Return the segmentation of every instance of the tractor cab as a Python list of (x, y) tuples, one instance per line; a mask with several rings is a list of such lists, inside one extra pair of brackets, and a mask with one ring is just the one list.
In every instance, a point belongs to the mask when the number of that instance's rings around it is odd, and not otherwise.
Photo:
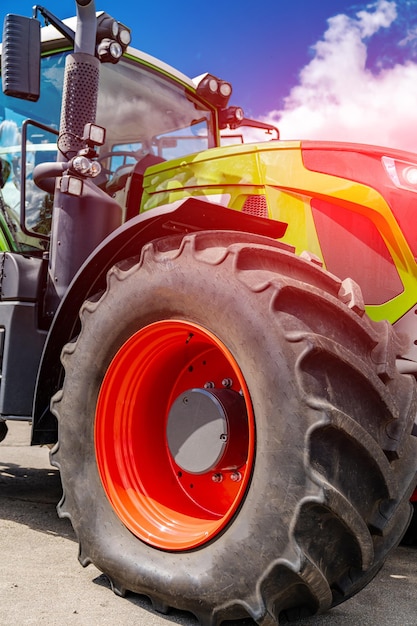
[[(118, 202), (121, 210), (121, 222), (139, 213), (143, 173), (148, 166), (194, 153), (219, 145), (217, 110), (207, 84), (207, 75), (200, 79), (200, 86), (167, 65), (143, 53), (129, 48), (129, 53), (115, 63), (102, 63), (100, 69), (100, 89), (98, 98), (96, 123), (106, 129), (105, 141), (97, 150), (101, 173), (94, 182)], [(42, 50), (47, 52), (41, 60), (39, 97), (36, 101), (0, 94), (0, 188), (0, 220), (3, 249), (11, 248), (17, 251), (43, 252), (48, 246), (53, 200), (53, 193), (39, 190), (33, 182), (32, 171), (39, 163), (55, 161), (59, 152), (66, 159), (77, 153), (81, 146), (80, 138), (74, 134), (65, 136), (57, 143), (66, 58), (72, 47), (51, 25), (42, 29)], [(210, 77), (212, 85), (220, 83), (214, 77)]]

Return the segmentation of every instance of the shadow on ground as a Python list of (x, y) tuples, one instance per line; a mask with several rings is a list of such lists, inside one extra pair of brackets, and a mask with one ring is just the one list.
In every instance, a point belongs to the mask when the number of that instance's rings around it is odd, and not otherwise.
[(4, 520), (8, 519), (12, 521), (26, 525), (34, 530), (59, 535), (76, 541), (69, 519), (59, 519), (56, 508), (62, 494), (60, 478), (58, 470), (54, 468), (24, 468), (17, 464), (9, 462), (4, 463), (0, 459), (0, 517)]

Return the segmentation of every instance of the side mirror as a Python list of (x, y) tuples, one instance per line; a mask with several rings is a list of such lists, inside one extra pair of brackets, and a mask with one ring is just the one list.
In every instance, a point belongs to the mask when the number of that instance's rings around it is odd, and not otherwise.
[(40, 22), (35, 19), (11, 14), (7, 14), (4, 21), (1, 66), (3, 92), (7, 95), (31, 101), (37, 101), (40, 94)]

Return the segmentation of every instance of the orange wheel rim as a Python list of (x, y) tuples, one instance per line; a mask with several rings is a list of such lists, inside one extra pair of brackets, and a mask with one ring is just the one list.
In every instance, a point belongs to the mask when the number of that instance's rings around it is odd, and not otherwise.
[(183, 550), (195, 548), (213, 539), (226, 527), (242, 503), (250, 478), (254, 453), (254, 418), (248, 390), (242, 374), (232, 354), (215, 335), (195, 324), (179, 320), (170, 320), (153, 323), (138, 331), (124, 343), (111, 362), (100, 389), (95, 418), (95, 448), (98, 470), (106, 494), (122, 523), (141, 540), (160, 549)]

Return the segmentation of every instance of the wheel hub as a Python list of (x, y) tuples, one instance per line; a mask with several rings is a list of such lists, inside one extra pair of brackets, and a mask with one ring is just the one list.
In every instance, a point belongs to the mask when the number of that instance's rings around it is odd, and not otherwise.
[(237, 468), (244, 463), (247, 453), (247, 416), (243, 397), (237, 391), (222, 389), (206, 389), (199, 388), (187, 390), (180, 394), (173, 403), (169, 413), (167, 425), (167, 439), (169, 450), (176, 464), (185, 471), (192, 474), (201, 474), (211, 471)]

